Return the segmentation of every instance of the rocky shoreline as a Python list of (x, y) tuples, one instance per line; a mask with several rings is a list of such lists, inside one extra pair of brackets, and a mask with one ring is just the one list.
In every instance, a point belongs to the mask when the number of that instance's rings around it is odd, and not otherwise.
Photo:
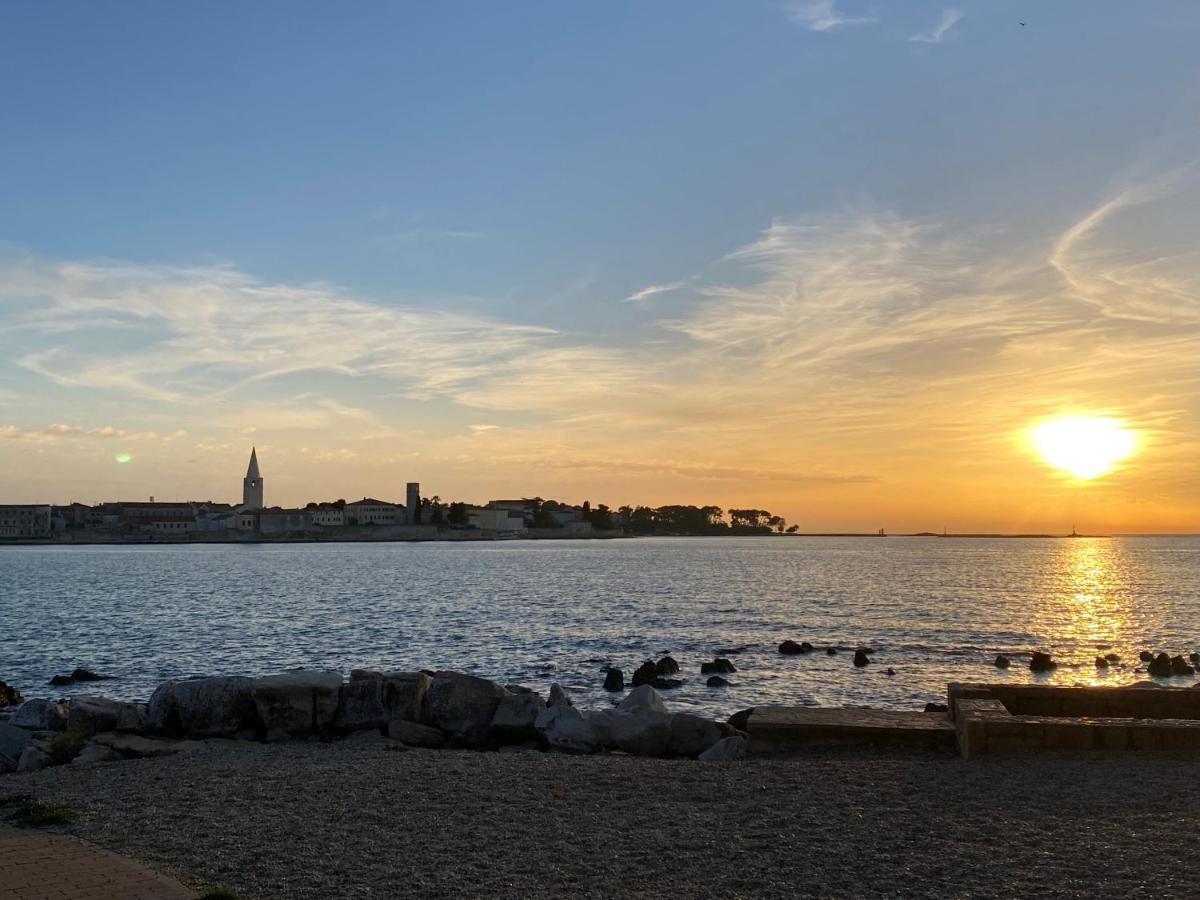
[(82, 694), (63, 701), (41, 698), (25, 700), (13, 690), (8, 699), (23, 700), (0, 725), (0, 773), (37, 771), (48, 766), (167, 755), (196, 748), (205, 741), (222, 740), (265, 742), (315, 738), (331, 740), (371, 731), (405, 747), (593, 754), (614, 750), (633, 756), (731, 760), (745, 756), (745, 737), (734, 725), (683, 712), (670, 712), (652, 683), (639, 683), (612, 708), (580, 710), (560, 684), (551, 685), (548, 697), (521, 685), (506, 685), (455, 671), (382, 672), (355, 669), (346, 682), (338, 672), (299, 669), (265, 677), (217, 676), (164, 682), (144, 704)]

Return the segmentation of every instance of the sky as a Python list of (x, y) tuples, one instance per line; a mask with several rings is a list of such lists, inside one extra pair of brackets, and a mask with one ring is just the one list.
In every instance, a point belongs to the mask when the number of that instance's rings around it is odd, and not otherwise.
[[(0, 502), (88, 502), (144, 498), (238, 500), (250, 446), (257, 446), (269, 504), (365, 496), (402, 500), (407, 480), (448, 500), (540, 495), (574, 502), (765, 507), (807, 530), (1200, 531), (1200, 3), (1092, 0), (921, 2), (702, 0), (642, 2), (237, 3), (4, 4), (0, 21)], [(1026, 437), (1032, 424), (1063, 414), (1114, 417), (1138, 434), (1137, 452), (1086, 482), (1045, 464)]]

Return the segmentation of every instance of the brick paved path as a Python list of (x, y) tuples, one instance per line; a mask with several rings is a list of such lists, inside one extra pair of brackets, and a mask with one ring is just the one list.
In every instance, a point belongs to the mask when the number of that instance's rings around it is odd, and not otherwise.
[(0, 824), (0, 900), (141, 900), (194, 900), (196, 893), (177, 882), (130, 860), (68, 836), (11, 828)]

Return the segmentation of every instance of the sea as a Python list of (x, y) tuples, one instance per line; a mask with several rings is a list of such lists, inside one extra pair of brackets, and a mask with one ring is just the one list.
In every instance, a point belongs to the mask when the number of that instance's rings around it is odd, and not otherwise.
[[(293, 669), (457, 670), (541, 690), (558, 681), (583, 706), (601, 706), (619, 698), (602, 690), (606, 666), (620, 667), (628, 680), (640, 662), (669, 655), (679, 663), (682, 686), (663, 692), (669, 706), (723, 716), (747, 707), (774, 704), (916, 709), (943, 698), (949, 681), (999, 681), (1118, 685), (1148, 679), (1140, 650), (1187, 654), (1200, 648), (1200, 537), (1028, 538), (647, 537), (628, 540), (0, 547), (0, 677), (30, 697), (95, 693), (142, 701), (166, 679), (218, 674), (258, 675)], [(79, 666), (111, 676), (110, 681), (53, 689), (47, 679)], [(737, 666), (726, 687), (708, 687), (699, 667), (721, 655)], [(1033, 650), (1050, 652), (1060, 665), (1053, 673), (1033, 675), (1027, 666)], [(816, 652), (788, 657), (776, 649), (782, 640), (810, 641)], [(851, 658), (858, 647), (871, 648), (870, 665), (856, 669)], [(1116, 652), (1121, 661), (1098, 670), (1095, 657)], [(999, 652), (1013, 660), (1006, 671), (993, 665)], [(1191, 687), (1193, 675), (1159, 681)]]

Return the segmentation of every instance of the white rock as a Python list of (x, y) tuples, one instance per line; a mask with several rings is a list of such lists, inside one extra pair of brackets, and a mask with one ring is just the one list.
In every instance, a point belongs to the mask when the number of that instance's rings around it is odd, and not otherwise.
[(576, 753), (593, 753), (600, 747), (592, 723), (576, 707), (565, 705), (549, 706), (537, 716), (535, 728), (552, 748)]
[(665, 756), (669, 753), (671, 730), (671, 717), (669, 713), (643, 709), (627, 712), (616, 708), (590, 712), (588, 718), (598, 742), (601, 746), (618, 749), (636, 756)]
[(675, 713), (671, 717), (669, 750), (672, 755), (692, 757), (697, 757), (724, 738), (733, 734), (732, 727), (689, 713)]
[(426, 723), (454, 734), (471, 743), (482, 743), (487, 737), (492, 720), (500, 703), (506, 695), (505, 688), (486, 679), (455, 672), (436, 672), (425, 697)]
[(67, 726), (67, 709), (63, 704), (47, 699), (32, 699), (19, 706), (9, 721), (11, 725), (36, 731), (64, 731)]
[(549, 695), (546, 706), (550, 707), (560, 705), (566, 705), (571, 706), (573, 703), (566, 691), (557, 683), (553, 683), (550, 688)]
[(422, 672), (404, 672), (396, 671), (383, 673), (383, 701), (386, 712), (390, 720), (400, 719), (412, 722), (421, 722), (425, 713), (426, 697), (433, 680), (430, 676)]
[(649, 685), (640, 685), (632, 690), (618, 705), (617, 709), (623, 712), (631, 713), (645, 711), (666, 714), (668, 710), (658, 691)]
[(491, 728), (494, 736), (501, 741), (520, 741), (536, 736), (535, 725), (537, 717), (548, 707), (541, 695), (533, 692), (507, 694), (501, 701), (492, 719)]
[(699, 755), (698, 760), (706, 762), (723, 762), (740, 760), (746, 756), (747, 747), (745, 738), (739, 736), (731, 736), (721, 740)]
[(292, 735), (305, 734), (331, 723), (337, 710), (342, 680), (339, 673), (308, 670), (294, 670), (283, 674), (253, 679), (252, 693), (259, 721), (265, 729), (268, 740), (277, 740)]

